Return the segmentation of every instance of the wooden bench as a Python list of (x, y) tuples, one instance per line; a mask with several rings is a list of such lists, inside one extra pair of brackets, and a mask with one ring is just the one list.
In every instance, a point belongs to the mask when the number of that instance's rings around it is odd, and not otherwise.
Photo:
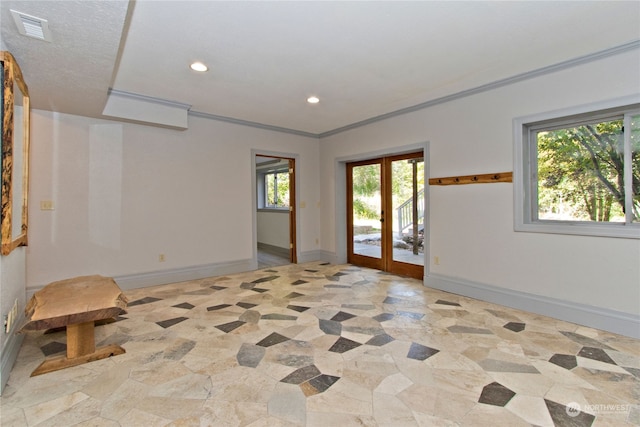
[(118, 345), (110, 345), (96, 349), (94, 332), (95, 322), (113, 318), (126, 312), (127, 299), (112, 278), (96, 275), (80, 277), (54, 282), (35, 293), (25, 308), (26, 322), (19, 332), (66, 327), (67, 341), (66, 355), (48, 358), (32, 372), (31, 376), (38, 375), (125, 353), (124, 349)]

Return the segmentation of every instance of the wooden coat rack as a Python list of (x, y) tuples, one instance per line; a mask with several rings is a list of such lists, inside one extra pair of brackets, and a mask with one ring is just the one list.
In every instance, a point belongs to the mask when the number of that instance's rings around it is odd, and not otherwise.
[(508, 182), (512, 182), (513, 172), (502, 172), (500, 173), (479, 174), (473, 175), (459, 176), (436, 178), (429, 179), (429, 185), (457, 185), (468, 184), (489, 183)]

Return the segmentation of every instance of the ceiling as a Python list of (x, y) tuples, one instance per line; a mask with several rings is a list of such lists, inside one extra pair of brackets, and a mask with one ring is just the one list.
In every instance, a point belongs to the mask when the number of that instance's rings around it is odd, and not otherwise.
[[(344, 2), (208, 1), (18, 1), (0, 0), (1, 43), (17, 58), (28, 84), (33, 108), (101, 118), (110, 91), (186, 105), (190, 113), (296, 131), (305, 134), (321, 136), (449, 96), (610, 49), (640, 45), (640, 2), (604, 1), (412, 1)], [(52, 43), (20, 35), (8, 9), (13, 9), (48, 20), (52, 35)], [(198, 74), (187, 67), (195, 60), (208, 64), (209, 71)], [(305, 101), (312, 94), (321, 100), (313, 106)]]

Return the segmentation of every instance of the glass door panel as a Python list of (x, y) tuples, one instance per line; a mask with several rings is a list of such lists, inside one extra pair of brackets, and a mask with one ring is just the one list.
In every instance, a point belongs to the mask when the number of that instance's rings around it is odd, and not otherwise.
[(415, 157), (391, 160), (391, 208), (390, 213), (387, 217), (391, 224), (391, 235), (392, 247), (391, 256), (394, 261), (423, 266), (424, 262), (424, 190), (424, 157)]
[(364, 163), (360, 162), (348, 165), (349, 205), (349, 235), (350, 243), (349, 254), (350, 262), (374, 268), (382, 269), (382, 250), (383, 246), (382, 223), (383, 204), (382, 185), (383, 163), (379, 160)]

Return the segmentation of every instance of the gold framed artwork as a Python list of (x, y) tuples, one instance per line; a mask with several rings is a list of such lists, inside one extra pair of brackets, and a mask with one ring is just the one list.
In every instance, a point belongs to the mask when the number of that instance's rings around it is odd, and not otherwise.
[(20, 69), (14, 57), (8, 51), (0, 51), (1, 77), (3, 82), (1, 99), (2, 105), (1, 182), (0, 243), (0, 251), (1, 255), (7, 255), (17, 247), (27, 245), (28, 211), (28, 189), (30, 121), (29, 93)]

